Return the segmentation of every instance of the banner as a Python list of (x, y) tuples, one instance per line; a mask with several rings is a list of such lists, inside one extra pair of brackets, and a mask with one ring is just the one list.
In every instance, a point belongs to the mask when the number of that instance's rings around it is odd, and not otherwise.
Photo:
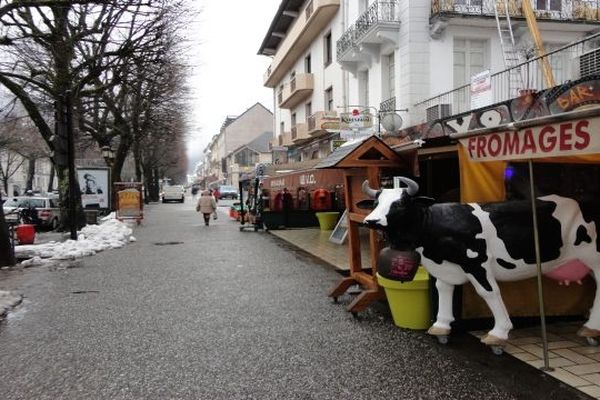
[(490, 70), (485, 70), (480, 73), (475, 75), (471, 77), (470, 93), (471, 101), (471, 109), (476, 109), (487, 106), (493, 103), (492, 88)]
[(526, 128), (516, 131), (504, 131), (460, 139), (460, 143), (465, 149), (470, 161), (488, 161), (511, 160), (578, 155), (600, 153), (600, 117), (595, 117), (561, 122)]

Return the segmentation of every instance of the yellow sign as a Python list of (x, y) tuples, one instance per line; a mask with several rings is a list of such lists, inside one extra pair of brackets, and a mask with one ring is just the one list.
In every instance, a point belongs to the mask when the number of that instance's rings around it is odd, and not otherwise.
[(141, 195), (139, 190), (135, 189), (125, 189), (117, 193), (118, 199), (118, 216), (122, 218), (139, 218), (141, 215)]

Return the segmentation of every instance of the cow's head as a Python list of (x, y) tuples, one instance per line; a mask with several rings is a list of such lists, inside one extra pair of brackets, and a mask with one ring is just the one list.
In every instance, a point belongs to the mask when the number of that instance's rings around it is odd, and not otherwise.
[[(368, 180), (364, 181), (362, 187), (363, 192), (371, 198), (373, 209), (371, 213), (364, 218), (364, 223), (371, 227), (380, 228), (386, 228), (388, 225), (388, 215), (390, 212), (399, 213), (403, 213), (404, 207), (418, 191), (419, 187), (417, 183), (408, 178), (400, 177), (399, 180), (408, 186), (404, 188), (385, 189), (375, 190), (370, 188)], [(365, 201), (359, 203), (359, 207), (366, 205)]]

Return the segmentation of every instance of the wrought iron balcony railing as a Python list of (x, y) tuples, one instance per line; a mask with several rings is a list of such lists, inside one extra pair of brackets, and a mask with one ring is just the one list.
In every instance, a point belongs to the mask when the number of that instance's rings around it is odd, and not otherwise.
[[(566, 20), (575, 20), (600, 21), (600, 0), (567, 0), (551, 1), (525, 0), (530, 2), (537, 19)], [(432, 0), (431, 12), (432, 16), (440, 14), (451, 14), (489, 16), (495, 16), (494, 6), (495, 0)], [(523, 0), (508, 0), (508, 7), (511, 17), (523, 18), (525, 17), (522, 11), (522, 4)]]
[[(516, 98), (524, 91), (532, 90), (536, 91), (547, 89), (542, 68), (543, 59), (546, 59), (551, 67), (556, 85), (587, 76), (600, 74), (600, 48), (597, 48), (597, 44), (600, 39), (600, 32), (579, 41), (566, 45), (548, 53), (542, 57), (535, 57), (512, 68), (491, 74), (492, 97), (492, 104), (501, 102)], [(454, 89), (415, 104), (416, 118), (412, 123), (428, 122), (443, 117), (460, 114), (471, 110), (471, 84), (466, 84)], [(511, 75), (516, 71), (521, 75), (524, 87), (515, 88)]]
[(358, 41), (362, 38), (375, 26), (380, 23), (399, 22), (399, 18), (397, 15), (397, 0), (389, 0), (387, 1), (377, 0), (350, 26), (337, 42), (337, 54), (338, 58), (352, 48), (356, 46)]
[(386, 100), (380, 103), (379, 110), (380, 114), (382, 112), (390, 112), (395, 110), (396, 108), (396, 99), (397, 98), (393, 97), (391, 98)]

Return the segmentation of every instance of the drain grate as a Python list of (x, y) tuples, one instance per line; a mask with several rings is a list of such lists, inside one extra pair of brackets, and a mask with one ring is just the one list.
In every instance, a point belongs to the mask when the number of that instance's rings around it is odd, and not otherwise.
[(154, 244), (158, 246), (176, 245), (182, 244), (185, 242), (177, 241), (172, 241), (168, 242), (155, 242)]

